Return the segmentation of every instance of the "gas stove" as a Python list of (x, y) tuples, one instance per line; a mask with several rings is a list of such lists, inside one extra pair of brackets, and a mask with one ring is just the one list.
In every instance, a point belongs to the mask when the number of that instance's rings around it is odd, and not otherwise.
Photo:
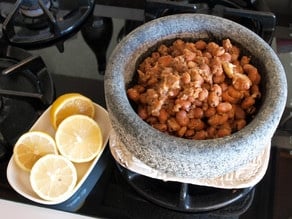
[(24, 48), (28, 48), (46, 46), (55, 44), (61, 52), (64, 50), (62, 42), (72, 34), (76, 33), (89, 15), (91, 14), (94, 6), (94, 1), (60, 1), (40, 0), (42, 1), (34, 0), (24, 0), (12, 1), (9, 0), (0, 2), (0, 15), (2, 22), (2, 36), (9, 44)]
[[(179, 0), (175, 1), (161, 0), (118, 1), (98, 0), (71, 1), (65, 0), (0, 0), (0, 107), (1, 111), (0, 118), (1, 123), (0, 134), (1, 145), (0, 152), (0, 198), (35, 205), (39, 205), (27, 200), (19, 195), (11, 188), (6, 179), (6, 167), (12, 151), (13, 144), (21, 133), (27, 131), (34, 122), (56, 97), (67, 92), (79, 92), (89, 97), (97, 103), (105, 107), (103, 84), (103, 78), (107, 57), (116, 44), (132, 30), (144, 23), (162, 16), (179, 13), (200, 13), (211, 14), (233, 20), (249, 28), (260, 36), (268, 43), (272, 45), (276, 30), (277, 20), (275, 14), (270, 11), (266, 1), (244, 0)], [(71, 211), (76, 214), (108, 218), (260, 218), (267, 218), (271, 212), (267, 210), (271, 203), (267, 201), (273, 194), (266, 194), (266, 189), (272, 185), (271, 179), (273, 175), (273, 152), (271, 156), (271, 164), (263, 180), (255, 187), (237, 190), (226, 190), (162, 181), (145, 177), (123, 168), (114, 159), (107, 148), (103, 155), (106, 165), (94, 187), (87, 191), (88, 195), (81, 208), (75, 209), (63, 208), (59, 206), (41, 206), (47, 208), (53, 208), (63, 211)]]

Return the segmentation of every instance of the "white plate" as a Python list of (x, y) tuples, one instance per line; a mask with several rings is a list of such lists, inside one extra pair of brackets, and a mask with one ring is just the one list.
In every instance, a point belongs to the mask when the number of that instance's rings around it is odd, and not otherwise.
[[(11, 158), (8, 165), (7, 170), (7, 178), (9, 183), (15, 191), (26, 198), (38, 203), (42, 204), (53, 205), (61, 203), (65, 201), (71, 197), (82, 185), (98, 161), (106, 146), (108, 141), (111, 128), (110, 122), (107, 111), (103, 108), (97, 104), (93, 104), (95, 105), (95, 115), (94, 119), (99, 125), (102, 131), (103, 141), (102, 148), (100, 154), (93, 160), (89, 162), (78, 164), (74, 164), (77, 170), (78, 179), (76, 185), (71, 194), (61, 200), (55, 201), (49, 201), (41, 199), (37, 194), (33, 191), (29, 181), (29, 172), (24, 171), (18, 167), (14, 160), (13, 155)], [(34, 130), (43, 131), (48, 133), (54, 137), (55, 131), (51, 125), (49, 117), (50, 106), (39, 118), (31, 128), (30, 130)]]

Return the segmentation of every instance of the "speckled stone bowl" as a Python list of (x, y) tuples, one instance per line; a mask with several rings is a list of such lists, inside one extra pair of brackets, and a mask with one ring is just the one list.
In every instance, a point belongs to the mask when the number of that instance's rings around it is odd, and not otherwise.
[[(108, 62), (105, 74), (105, 92), (107, 107), (114, 130), (127, 148), (134, 156), (150, 167), (172, 176), (191, 178), (207, 178), (220, 176), (243, 166), (256, 157), (270, 142), (279, 122), (285, 106), (287, 91), (287, 84), (284, 70), (277, 56), (269, 45), (254, 33), (240, 25), (225, 19), (208, 15), (196, 14), (180, 14), (160, 18), (145, 24), (136, 29), (128, 35), (117, 45)], [(258, 112), (253, 120), (243, 129), (227, 137), (209, 140), (189, 140), (167, 135), (151, 127), (138, 116), (130, 104), (126, 94), (126, 87), (132, 79), (138, 64), (149, 54), (149, 50), (155, 48), (159, 43), (179, 38), (205, 39), (211, 36), (217, 39), (229, 38), (233, 42), (237, 42), (252, 55), (262, 76), (262, 102)]]

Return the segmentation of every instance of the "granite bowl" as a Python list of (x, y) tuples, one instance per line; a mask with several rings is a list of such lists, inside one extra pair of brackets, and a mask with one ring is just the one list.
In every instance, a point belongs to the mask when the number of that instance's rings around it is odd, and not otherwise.
[[(284, 69), (273, 49), (262, 39), (252, 31), (236, 23), (226, 19), (210, 15), (198, 14), (180, 14), (163, 17), (149, 22), (139, 27), (126, 36), (115, 48), (109, 59), (105, 74), (105, 94), (107, 106), (113, 128), (118, 137), (133, 155), (148, 166), (171, 176), (202, 179), (220, 176), (237, 169), (245, 165), (260, 154), (270, 143), (272, 137), (277, 127), (285, 107), (287, 92), (287, 84)], [(192, 140), (171, 136), (154, 129), (140, 118), (131, 105), (126, 94), (127, 87), (132, 80), (138, 65), (147, 54), (161, 42), (168, 42), (178, 38), (185, 39), (205, 39), (211, 37), (215, 39), (222, 39), (229, 38), (232, 42), (236, 42), (253, 57), (262, 76), (261, 87), (262, 97), (258, 112), (245, 128), (227, 137), (207, 140)]]

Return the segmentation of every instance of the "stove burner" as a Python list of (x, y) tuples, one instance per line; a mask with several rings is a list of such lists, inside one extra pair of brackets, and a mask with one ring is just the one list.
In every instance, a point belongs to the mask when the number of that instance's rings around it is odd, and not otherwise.
[(32, 55), (21, 49), (14, 47), (0, 45), (0, 95), (1, 99), (0, 120), (0, 133), (3, 137), (0, 143), (1, 146), (5, 143), (8, 152), (12, 153), (12, 147), (19, 136), (29, 129), (42, 112), (54, 99), (54, 87), (52, 79), (49, 73), (47, 72), (46, 67), (41, 57)]
[[(127, 169), (118, 164), (117, 163), (118, 168), (126, 180), (140, 195), (153, 203), (165, 208), (181, 212), (194, 213), (209, 212), (229, 207), (252, 193), (254, 188), (250, 187), (242, 189), (223, 189), (200, 186), (176, 182), (165, 182), (161, 180), (151, 178), (138, 174)], [(249, 206), (242, 206), (241, 210), (244, 209), (246, 210)]]
[(0, 21), (2, 24), (2, 31), (3, 35), (2, 38), (9, 42), (10, 45), (28, 49), (44, 47), (55, 44), (61, 53), (64, 51), (63, 41), (68, 37), (77, 32), (92, 12), (94, 7), (94, 0), (74, 0), (70, 1), (60, 0), (17, 0), (15, 4), (8, 0), (0, 1)]
[[(39, 16), (43, 14), (43, 10), (40, 5), (41, 5), (38, 0), (23, 0), (23, 2), (20, 6), (20, 11), (25, 15), (29, 17), (35, 17)], [(42, 0), (42, 3), (47, 9), (49, 9), (51, 4), (49, 0)]]
[[(215, 0), (200, 0), (178, 1), (149, 0), (148, 0), (146, 4), (145, 15), (146, 22), (147, 21), (160, 17), (173, 14), (182, 13), (198, 13), (209, 14), (214, 15), (232, 20), (245, 26), (253, 31), (263, 38), (267, 42), (270, 44), (272, 43), (273, 34), (275, 30), (276, 22), (276, 18), (274, 14), (270, 12), (261, 10), (263, 3), (262, 1), (247, 1)], [(134, 28), (127, 28), (131, 30)], [(257, 5), (254, 3), (257, 2)]]

